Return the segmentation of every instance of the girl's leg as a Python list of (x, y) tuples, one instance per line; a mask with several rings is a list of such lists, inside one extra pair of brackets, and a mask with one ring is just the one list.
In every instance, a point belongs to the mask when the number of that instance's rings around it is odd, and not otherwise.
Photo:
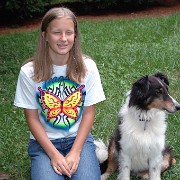
[(100, 176), (101, 176), (99, 164), (98, 160), (96, 156), (95, 149), (94, 141), (92, 135), (89, 135), (85, 143), (82, 151), (81, 154), (80, 162), (78, 167), (77, 171), (73, 174), (71, 179), (74, 180), (100, 180)]
[(63, 180), (65, 179), (64, 176), (59, 176), (53, 169), (51, 165), (50, 159), (49, 158), (45, 152), (41, 147), (37, 141), (31, 140), (28, 147), (28, 152), (31, 159), (31, 180)]

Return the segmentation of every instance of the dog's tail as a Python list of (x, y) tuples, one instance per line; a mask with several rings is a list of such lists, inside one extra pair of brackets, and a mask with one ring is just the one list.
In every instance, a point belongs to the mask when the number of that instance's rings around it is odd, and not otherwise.
[(99, 139), (100, 140), (95, 140), (94, 143), (96, 147), (96, 154), (98, 159), (100, 163), (100, 164), (107, 160), (108, 158), (108, 150), (107, 146), (103, 143), (103, 141)]
[(108, 163), (108, 147), (104, 144), (102, 140), (98, 139), (100, 140), (95, 140), (94, 143), (96, 146), (96, 154), (100, 164), (101, 174), (102, 174), (106, 171)]

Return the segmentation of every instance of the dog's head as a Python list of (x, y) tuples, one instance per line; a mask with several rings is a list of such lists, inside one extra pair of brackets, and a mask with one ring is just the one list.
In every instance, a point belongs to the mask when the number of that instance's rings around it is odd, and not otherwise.
[(135, 106), (140, 109), (144, 110), (148, 110), (154, 108), (167, 111), (167, 112), (172, 113), (177, 111), (180, 110), (180, 104), (176, 101), (170, 96), (168, 91), (169, 81), (167, 76), (161, 73), (157, 73), (157, 74), (149, 76), (145, 76), (136, 81), (133, 85), (131, 91), (130, 96), (129, 107), (134, 106)]

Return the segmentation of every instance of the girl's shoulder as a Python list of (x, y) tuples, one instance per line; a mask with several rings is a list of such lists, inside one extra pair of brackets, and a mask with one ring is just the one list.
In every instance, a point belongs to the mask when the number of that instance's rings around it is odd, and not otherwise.
[(34, 71), (33, 62), (34, 61), (27, 61), (29, 62), (25, 62), (21, 67), (21, 72), (22, 72), (28, 76), (32, 76)]
[(33, 66), (33, 61), (25, 61), (25, 64), (24, 62), (21, 68), (32, 68)]
[(91, 57), (87, 56), (83, 56), (83, 58), (86, 68), (89, 68), (87, 69), (91, 68), (91, 69), (96, 67), (96, 63), (95, 62)]

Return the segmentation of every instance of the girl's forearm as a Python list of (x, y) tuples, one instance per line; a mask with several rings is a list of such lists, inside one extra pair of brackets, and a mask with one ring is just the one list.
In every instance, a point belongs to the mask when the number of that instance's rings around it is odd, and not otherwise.
[(79, 152), (80, 153), (83, 147), (84, 143), (85, 142), (87, 137), (91, 130), (94, 122), (95, 109), (95, 105), (90, 106), (86, 107), (84, 109), (82, 120), (78, 130), (76, 138), (72, 148), (71, 151)]
[(50, 158), (57, 153), (59, 153), (55, 147), (54, 146), (49, 139), (47, 135), (38, 118), (38, 114), (37, 110), (35, 110), (25, 109), (24, 111), (29, 128), (31, 132), (35, 138), (45, 151), (48, 155)]

